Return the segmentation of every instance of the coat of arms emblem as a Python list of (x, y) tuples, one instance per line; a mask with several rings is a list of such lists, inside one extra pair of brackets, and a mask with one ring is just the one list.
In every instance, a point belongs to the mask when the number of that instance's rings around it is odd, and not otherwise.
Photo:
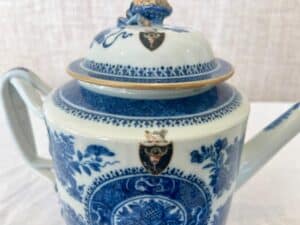
[(140, 35), (140, 39), (144, 46), (150, 50), (153, 51), (159, 48), (163, 43), (165, 39), (165, 33), (160, 33), (155, 31), (151, 31), (149, 32), (141, 32)]
[(162, 130), (160, 131), (156, 131), (152, 132), (148, 131), (145, 132), (146, 141), (141, 143), (140, 146), (139, 152), (141, 161), (144, 167), (150, 172), (154, 175), (157, 175), (163, 172), (168, 166), (171, 160), (171, 159), (173, 152), (173, 143), (166, 140), (166, 136), (167, 132), (166, 130)]

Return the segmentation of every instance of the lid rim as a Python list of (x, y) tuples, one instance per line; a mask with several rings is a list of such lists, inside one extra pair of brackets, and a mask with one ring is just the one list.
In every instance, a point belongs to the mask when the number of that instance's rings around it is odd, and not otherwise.
[[(112, 64), (95, 62), (95, 61), (83, 58), (70, 64), (70, 70), (76, 70), (81, 71), (84, 73), (89, 73), (89, 75), (98, 78), (97, 75), (104, 75), (108, 77), (121, 77), (119, 81), (127, 81), (123, 78), (128, 78), (128, 81), (137, 79), (142, 80), (161, 80), (166, 81), (174, 79), (180, 80), (181, 79), (190, 79), (193, 77), (197, 77), (211, 75), (222, 69), (225, 69), (226, 65), (232, 67), (228, 64), (225, 65), (225, 61), (214, 59), (210, 61), (197, 64), (174, 66), (163, 65), (150, 67), (140, 67), (132, 65), (128, 65)], [(112, 70), (124, 71), (126, 72), (121, 74), (118, 72), (106, 72), (111, 69)], [(204, 78), (201, 79), (204, 80)]]
[(183, 89), (196, 88), (211, 85), (217, 84), (226, 80), (230, 78), (234, 74), (234, 70), (232, 65), (226, 61), (221, 59), (215, 58), (214, 61), (218, 64), (218, 68), (209, 72), (191, 75), (186, 74), (175, 78), (171, 76), (163, 77), (155, 76), (155, 75), (147, 77), (132, 77), (120, 74), (116, 75), (112, 74), (107, 74), (95, 73), (87, 70), (81, 67), (81, 63), (85, 60), (81, 59), (75, 61), (69, 65), (67, 69), (67, 73), (76, 79), (85, 82), (98, 85), (111, 87), (120, 88), (143, 90), (153, 90), (163, 89), (167, 90), (174, 89)]
[(206, 80), (195, 81), (189, 82), (165, 83), (142, 83), (130, 82), (118, 81), (108, 80), (90, 77), (76, 73), (72, 71), (68, 68), (67, 73), (75, 79), (84, 82), (98, 85), (119, 88), (131, 89), (142, 90), (160, 90), (181, 89), (185, 89), (205, 87), (205, 86), (214, 85), (221, 83), (227, 80), (233, 76), (234, 74), (234, 70), (233, 68), (230, 72), (219, 77)]

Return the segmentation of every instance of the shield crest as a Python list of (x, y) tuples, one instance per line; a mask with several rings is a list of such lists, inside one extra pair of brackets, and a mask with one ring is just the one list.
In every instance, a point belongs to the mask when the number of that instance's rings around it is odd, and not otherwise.
[(153, 31), (149, 31), (151, 32), (140, 32), (140, 39), (142, 43), (145, 47), (151, 51), (153, 51), (159, 48), (163, 43), (165, 39), (165, 33), (161, 33)]
[(165, 140), (166, 131), (164, 130), (163, 130), (159, 132), (154, 132), (152, 133), (148, 131), (146, 131), (146, 135), (147, 141), (144, 142), (140, 144), (139, 152), (141, 161), (144, 167), (150, 172), (154, 175), (158, 175), (164, 171), (168, 166), (171, 160), (173, 153), (173, 143)]

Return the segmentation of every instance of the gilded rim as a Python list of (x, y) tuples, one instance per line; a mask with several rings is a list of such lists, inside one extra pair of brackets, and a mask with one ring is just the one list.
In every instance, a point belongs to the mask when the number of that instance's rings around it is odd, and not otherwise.
[(196, 88), (217, 84), (226, 81), (234, 75), (234, 69), (233, 69), (228, 73), (216, 78), (205, 80), (189, 82), (169, 83), (141, 83), (129, 82), (115, 81), (100, 79), (99, 78), (87, 77), (86, 75), (82, 75), (74, 72), (69, 69), (67, 69), (67, 73), (75, 79), (88, 83), (93, 84), (117, 88), (133, 89), (140, 90), (160, 90), (181, 89), (185, 89)]

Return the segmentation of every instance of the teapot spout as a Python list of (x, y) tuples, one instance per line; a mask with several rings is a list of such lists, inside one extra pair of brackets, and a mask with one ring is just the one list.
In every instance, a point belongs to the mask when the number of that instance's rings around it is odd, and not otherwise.
[(241, 161), (240, 172), (237, 181), (237, 190), (244, 184), (260, 169), (287, 143), (300, 132), (300, 103), (298, 103), (293, 106), (287, 111), (269, 125), (245, 145)]

